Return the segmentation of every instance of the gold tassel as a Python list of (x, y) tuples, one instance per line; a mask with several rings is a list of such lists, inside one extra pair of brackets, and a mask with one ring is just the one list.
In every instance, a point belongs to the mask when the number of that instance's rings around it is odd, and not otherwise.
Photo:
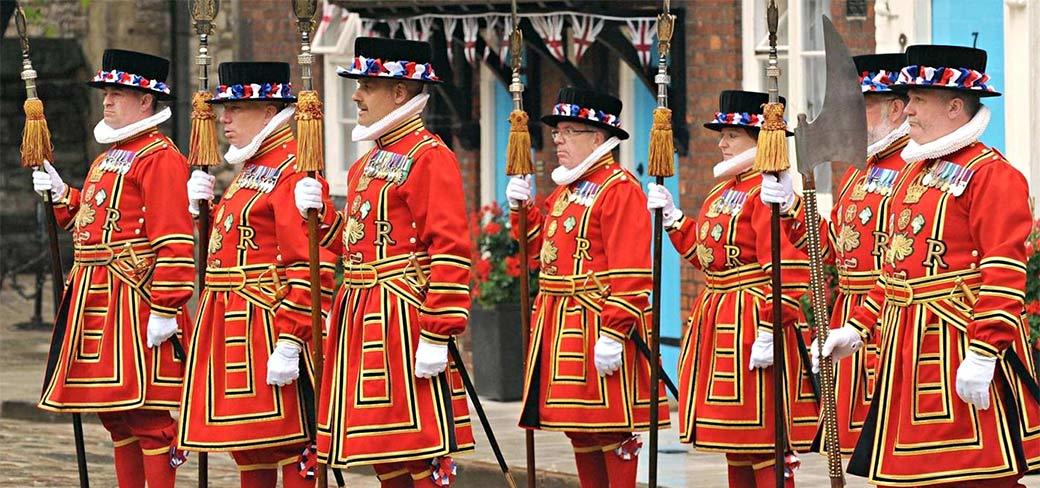
[(301, 91), (298, 95), (297, 107), (295, 117), (297, 124), (297, 146), (296, 169), (300, 171), (322, 171), (324, 167), (323, 142), (323, 106), (316, 91)]
[(510, 124), (510, 133), (507, 146), (507, 165), (506, 174), (510, 176), (522, 176), (534, 173), (531, 157), (531, 139), (528, 127), (529, 116), (524, 110), (513, 110), (509, 116)]
[(666, 107), (657, 107), (653, 113), (653, 124), (650, 134), (648, 165), (648, 175), (656, 177), (672, 177), (674, 173), (674, 145), (671, 121), (672, 111)]
[(207, 91), (198, 91), (193, 94), (192, 99), (191, 126), (188, 159), (189, 166), (213, 166), (221, 163), (221, 157), (219, 153), (217, 137), (216, 118), (212, 105), (206, 102), (212, 98), (212, 94)]
[(26, 168), (37, 168), (42, 166), (44, 160), (53, 162), (53, 148), (49, 129), (44, 114), (43, 102), (38, 98), (30, 98), (25, 101), (23, 107), (26, 117), (21, 148), (21, 165)]
[(785, 172), (789, 167), (786, 127), (783, 117), (784, 111), (784, 105), (780, 103), (768, 103), (763, 106), (764, 122), (757, 141), (757, 151), (754, 164), (754, 170), (765, 172)]

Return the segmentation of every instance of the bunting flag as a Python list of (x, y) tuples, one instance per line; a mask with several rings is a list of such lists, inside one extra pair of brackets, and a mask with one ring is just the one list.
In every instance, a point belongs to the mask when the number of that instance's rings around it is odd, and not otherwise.
[(513, 29), (513, 22), (511, 17), (503, 17), (503, 21), (498, 43), (500, 60), (504, 66), (508, 66), (509, 62), (508, 58), (509, 56), (511, 41), (511, 37)]
[[(330, 3), (323, 4), (322, 11), (321, 20), (316, 30), (314, 37), (316, 39), (322, 38), (335, 14), (337, 9), (341, 9), (341, 8)], [(346, 10), (342, 9), (344, 12), (344, 17), (346, 14)]]
[(531, 17), (532, 24), (535, 29), (542, 38), (547, 46), (551, 55), (559, 61), (565, 61), (566, 55), (563, 45), (563, 35), (564, 19), (563, 15), (554, 14), (545, 16)]
[(487, 47), (484, 52), (483, 59), (487, 61), (489, 54), (493, 53), (499, 56), (500, 59), (503, 59), (500, 51), (501, 46), (498, 39), (498, 27), (502, 18), (497, 16), (486, 18), (485, 27), (482, 31), (481, 36), (484, 40)]
[(386, 22), (389, 27), (388, 38), (394, 38), (398, 30), (400, 30), (403, 26), (405, 19), (391, 19)]
[(404, 19), (392, 21), (399, 25), (406, 40), (420, 41), (420, 34), (419, 19), (412, 18), (410, 19)]
[(378, 37), (378, 33), (374, 29), (375, 24), (378, 22), (376, 19), (362, 19), (360, 25), (359, 34), (358, 32), (359, 37)]
[(649, 66), (652, 56), (651, 50), (656, 32), (656, 20), (648, 19), (633, 19), (631, 20), (626, 20), (627, 28), (625, 32), (636, 51), (641, 64), (645, 67)]
[(475, 64), (479, 58), (477, 51), (477, 39), (480, 27), (479, 19), (474, 17), (470, 18), (462, 18), (464, 49), (464, 53), (467, 61), (471, 64)]
[(420, 30), (419, 40), (426, 42), (429, 42), (433, 32), (434, 18), (422, 17), (424, 18), (419, 18)]
[[(486, 60), (490, 52), (496, 52), (502, 63), (509, 64), (510, 38), (513, 28), (511, 15), (490, 13), (459, 15), (425, 14), (393, 19), (361, 19), (359, 36), (376, 36), (381, 35), (374, 28), (376, 24), (387, 24), (390, 37), (395, 37), (400, 30), (405, 39), (430, 41), (436, 20), (440, 20), (445, 34), (449, 64), (453, 61), (454, 48), (460, 40), (456, 36), (456, 29), (461, 21), (463, 50), (468, 63), (475, 64), (481, 59)], [(650, 65), (653, 60), (653, 44), (656, 37), (656, 17), (622, 17), (578, 12), (523, 13), (519, 17), (528, 19), (538, 35), (543, 40), (552, 56), (559, 62), (567, 62), (569, 50), (574, 64), (578, 64), (597, 39), (607, 22), (620, 23), (622, 31), (635, 50), (641, 64), (645, 67)], [(348, 16), (347, 10), (327, 3), (323, 9), (320, 31), (339, 15)], [(565, 28), (570, 28), (570, 47), (565, 44), (564, 33)], [(482, 37), (488, 50), (478, 52), (479, 41)]]
[(596, 38), (604, 26), (605, 20), (589, 16), (580, 16), (571, 14), (570, 17), (573, 35), (574, 51), (574, 65), (579, 64), (583, 56), (589, 47), (594, 43)]
[(447, 45), (447, 56), (450, 65), (453, 61), (453, 56), (455, 41), (454, 35), (458, 22), (458, 18), (454, 17), (446, 17), (442, 19), (445, 37)]
[(418, 18), (407, 18), (394, 21), (399, 25), (406, 39), (411, 40), (428, 42), (432, 34), (434, 18), (420, 17)]

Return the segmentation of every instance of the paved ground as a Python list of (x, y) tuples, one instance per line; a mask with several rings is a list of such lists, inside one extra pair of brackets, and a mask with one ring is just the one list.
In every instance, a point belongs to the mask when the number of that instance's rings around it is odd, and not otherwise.
[[(44, 413), (34, 407), (39, 391), (50, 331), (27, 329), (15, 326), (31, 316), (31, 303), (8, 290), (0, 290), (0, 486), (34, 486), (65, 487), (78, 486), (71, 426), (66, 417)], [(659, 485), (663, 487), (726, 487), (725, 463), (721, 455), (692, 452), (689, 447), (678, 443), (676, 429), (662, 432), (659, 468)], [(539, 487), (576, 487), (575, 469), (569, 443), (562, 434), (538, 432), (536, 436)], [(520, 404), (484, 401), (484, 405), (507, 460), (520, 486), (525, 463), (523, 431), (516, 427)], [(110, 448), (107, 435), (94, 416), (84, 417), (92, 487), (115, 487)], [(459, 460), (462, 471), (460, 487), (488, 488), (506, 485), (496, 471), (495, 460), (483, 432), (478, 432), (478, 451)], [(797, 476), (798, 485), (804, 487), (828, 487), (825, 459), (817, 455), (802, 455), (803, 465)], [(210, 479), (212, 487), (233, 487), (238, 485), (233, 465), (227, 455), (215, 454), (210, 458)], [(179, 473), (180, 486), (195, 486), (197, 466), (194, 455)], [(362, 473), (349, 473), (348, 483), (350, 487), (365, 488), (377, 486), (372, 477)], [(854, 488), (867, 486), (860, 478), (849, 478), (847, 487)], [(640, 480), (646, 482), (646, 455), (641, 457)], [(1040, 488), (1040, 477), (1026, 478), (1026, 486)]]

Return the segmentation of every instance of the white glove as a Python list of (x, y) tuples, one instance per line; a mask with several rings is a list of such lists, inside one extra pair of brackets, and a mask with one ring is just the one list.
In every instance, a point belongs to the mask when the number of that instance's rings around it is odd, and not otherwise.
[(756, 368), (763, 369), (772, 366), (774, 362), (773, 347), (773, 334), (770, 332), (762, 332), (760, 331), (752, 345), (750, 356), (749, 367), (752, 370)]
[(811, 367), (811, 371), (816, 374), (820, 373), (819, 362), (819, 346), (818, 339), (814, 339), (810, 347)]
[(985, 410), (989, 408), (990, 400), (990, 385), (992, 381), (996, 364), (996, 358), (983, 356), (969, 350), (964, 360), (960, 365), (956, 374), (956, 390), (958, 395), (964, 402), (975, 405), (979, 410)]
[(175, 317), (164, 317), (153, 314), (150, 314), (147, 326), (147, 346), (150, 348), (157, 347), (176, 333), (178, 325)]
[(320, 212), (324, 208), (324, 203), (322, 197), (322, 184), (317, 180), (310, 177), (305, 177), (297, 182), (294, 190), (295, 204), (301, 215), (306, 218), (308, 210), (315, 209)]
[(267, 375), (266, 384), (274, 386), (285, 386), (299, 377), (299, 364), (300, 354), (302, 350), (299, 345), (290, 341), (283, 340), (279, 340), (269, 358), (267, 364)]
[[(829, 330), (828, 336), (823, 346), (822, 357), (832, 357), (836, 360), (842, 359), (851, 355), (859, 349), (863, 345), (862, 338), (857, 329), (847, 324), (838, 329)], [(817, 350), (814, 346), (813, 351)]]
[(195, 216), (199, 215), (198, 200), (212, 201), (214, 197), (214, 192), (215, 176), (200, 170), (194, 170), (190, 178), (187, 183), (187, 193), (189, 201), (189, 212)]
[(419, 378), (431, 378), (441, 373), (446, 369), (448, 362), (448, 348), (446, 344), (437, 344), (425, 341), (420, 339), (415, 355), (415, 375)]
[(652, 183), (648, 183), (647, 200), (647, 207), (651, 212), (657, 209), (662, 209), (663, 218), (662, 223), (665, 227), (669, 227), (676, 221), (683, 216), (682, 211), (676, 208), (674, 202), (674, 198), (666, 187)]
[(50, 162), (45, 160), (43, 166), (43, 171), (36, 169), (32, 172), (33, 186), (35, 192), (42, 196), (44, 195), (46, 191), (51, 191), (52, 202), (61, 198), (67, 190), (67, 186), (53, 167)]
[(594, 362), (598, 373), (602, 376), (610, 376), (622, 366), (623, 358), (624, 344), (608, 336), (600, 335), (594, 347)]
[(795, 195), (793, 191), (792, 180), (789, 172), (785, 171), (780, 174), (779, 180), (774, 174), (762, 173), (762, 181), (760, 195), (761, 200), (768, 205), (774, 203), (780, 204), (781, 212), (787, 212), (793, 205), (795, 201)]
[(531, 198), (533, 191), (533, 175), (521, 176), (512, 176), (507, 184), (506, 193), (510, 208), (519, 208), (522, 204), (526, 205)]

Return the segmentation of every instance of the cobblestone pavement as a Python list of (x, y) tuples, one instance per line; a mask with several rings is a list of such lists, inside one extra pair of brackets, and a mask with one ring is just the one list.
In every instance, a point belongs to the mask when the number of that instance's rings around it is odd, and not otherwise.
[[(75, 452), (72, 442), (72, 428), (70, 423), (45, 423), (4, 419), (0, 419), (0, 486), (21, 487), (78, 487)], [(92, 487), (116, 487), (110, 441), (103, 427), (93, 422), (85, 422), (84, 426), (90, 483)], [(239, 486), (237, 472), (229, 455), (214, 453), (209, 458), (209, 485), (214, 488), (232, 488)], [(197, 486), (197, 457), (193, 452), (189, 457), (189, 462), (178, 470), (178, 486)], [(348, 474), (347, 481), (351, 488), (373, 488), (379, 486), (374, 478), (360, 474)]]

